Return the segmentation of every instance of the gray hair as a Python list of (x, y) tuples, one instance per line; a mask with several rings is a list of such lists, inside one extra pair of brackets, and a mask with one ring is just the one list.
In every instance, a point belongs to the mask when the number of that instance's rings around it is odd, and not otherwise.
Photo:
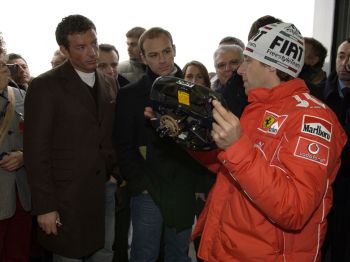
[(243, 59), (243, 49), (238, 45), (233, 44), (229, 45), (220, 45), (216, 50), (214, 53), (213, 58), (215, 62), (215, 59), (218, 54), (232, 51), (234, 52), (238, 52), (240, 56), (241, 62)]

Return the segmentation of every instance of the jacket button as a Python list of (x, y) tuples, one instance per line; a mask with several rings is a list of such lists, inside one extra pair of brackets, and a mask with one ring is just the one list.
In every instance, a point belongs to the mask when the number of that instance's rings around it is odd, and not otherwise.
[(99, 149), (102, 149), (102, 145), (99, 145)]

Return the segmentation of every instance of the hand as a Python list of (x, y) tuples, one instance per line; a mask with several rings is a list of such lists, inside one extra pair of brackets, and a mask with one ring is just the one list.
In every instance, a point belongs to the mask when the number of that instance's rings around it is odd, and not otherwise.
[(155, 114), (152, 108), (150, 107), (145, 107), (144, 111), (144, 115), (146, 119), (150, 119), (155, 118)]
[(52, 212), (40, 215), (37, 216), (37, 219), (39, 227), (48, 235), (53, 234), (53, 235), (57, 235), (57, 226), (61, 226), (63, 224), (61, 224), (59, 215), (57, 211), (54, 211)]
[(214, 107), (213, 112), (213, 117), (215, 121), (212, 126), (212, 130), (211, 134), (214, 140), (218, 147), (225, 150), (226, 149), (237, 140), (241, 137), (241, 131), (239, 119), (231, 112), (227, 110), (223, 107), (219, 101), (215, 100), (212, 103)]
[(23, 152), (19, 151), (14, 151), (16, 152), (10, 152), (6, 155), (4, 156), (2, 160), (0, 160), (0, 167), (10, 172), (16, 171), (18, 169), (23, 166)]

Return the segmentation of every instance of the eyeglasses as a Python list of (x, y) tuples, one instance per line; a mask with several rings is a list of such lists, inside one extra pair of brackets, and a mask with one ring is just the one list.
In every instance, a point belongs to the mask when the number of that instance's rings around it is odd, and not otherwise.
[(228, 66), (230, 69), (234, 67), (238, 67), (241, 63), (241, 61), (239, 60), (232, 60), (228, 62), (223, 62), (216, 64), (216, 68), (219, 70), (225, 70)]
[(348, 72), (350, 72), (350, 63), (348, 60), (348, 62), (345, 66), (345, 70)]
[(11, 72), (14, 71), (18, 71), (18, 68), (21, 66), (17, 64), (7, 64), (3, 62), (0, 61), (0, 69), (6, 68), (7, 67)]
[(10, 71), (11, 75), (13, 76), (18, 74), (20, 68), (22, 68), (23, 71), (23, 68), (18, 64), (6, 64), (6, 65)]

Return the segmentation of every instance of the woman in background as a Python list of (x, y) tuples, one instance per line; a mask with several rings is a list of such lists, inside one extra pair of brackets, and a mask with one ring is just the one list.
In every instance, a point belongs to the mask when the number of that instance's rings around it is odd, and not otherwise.
[[(210, 80), (208, 72), (205, 66), (201, 62), (193, 60), (189, 62), (184, 66), (183, 71), (184, 80), (192, 82), (198, 85), (204, 86), (210, 89)], [(206, 198), (209, 192), (211, 187), (215, 181), (215, 174), (209, 171), (201, 175), (196, 184), (196, 208), (195, 212), (196, 214), (196, 218), (198, 218), (205, 204)], [(194, 239), (194, 246), (197, 254), (199, 246), (200, 238)], [(199, 258), (197, 256), (197, 261), (204, 261)]]
[(210, 80), (208, 72), (206, 68), (201, 62), (194, 60), (189, 62), (184, 66), (183, 70), (184, 80), (186, 80), (194, 83), (200, 85), (210, 88)]

